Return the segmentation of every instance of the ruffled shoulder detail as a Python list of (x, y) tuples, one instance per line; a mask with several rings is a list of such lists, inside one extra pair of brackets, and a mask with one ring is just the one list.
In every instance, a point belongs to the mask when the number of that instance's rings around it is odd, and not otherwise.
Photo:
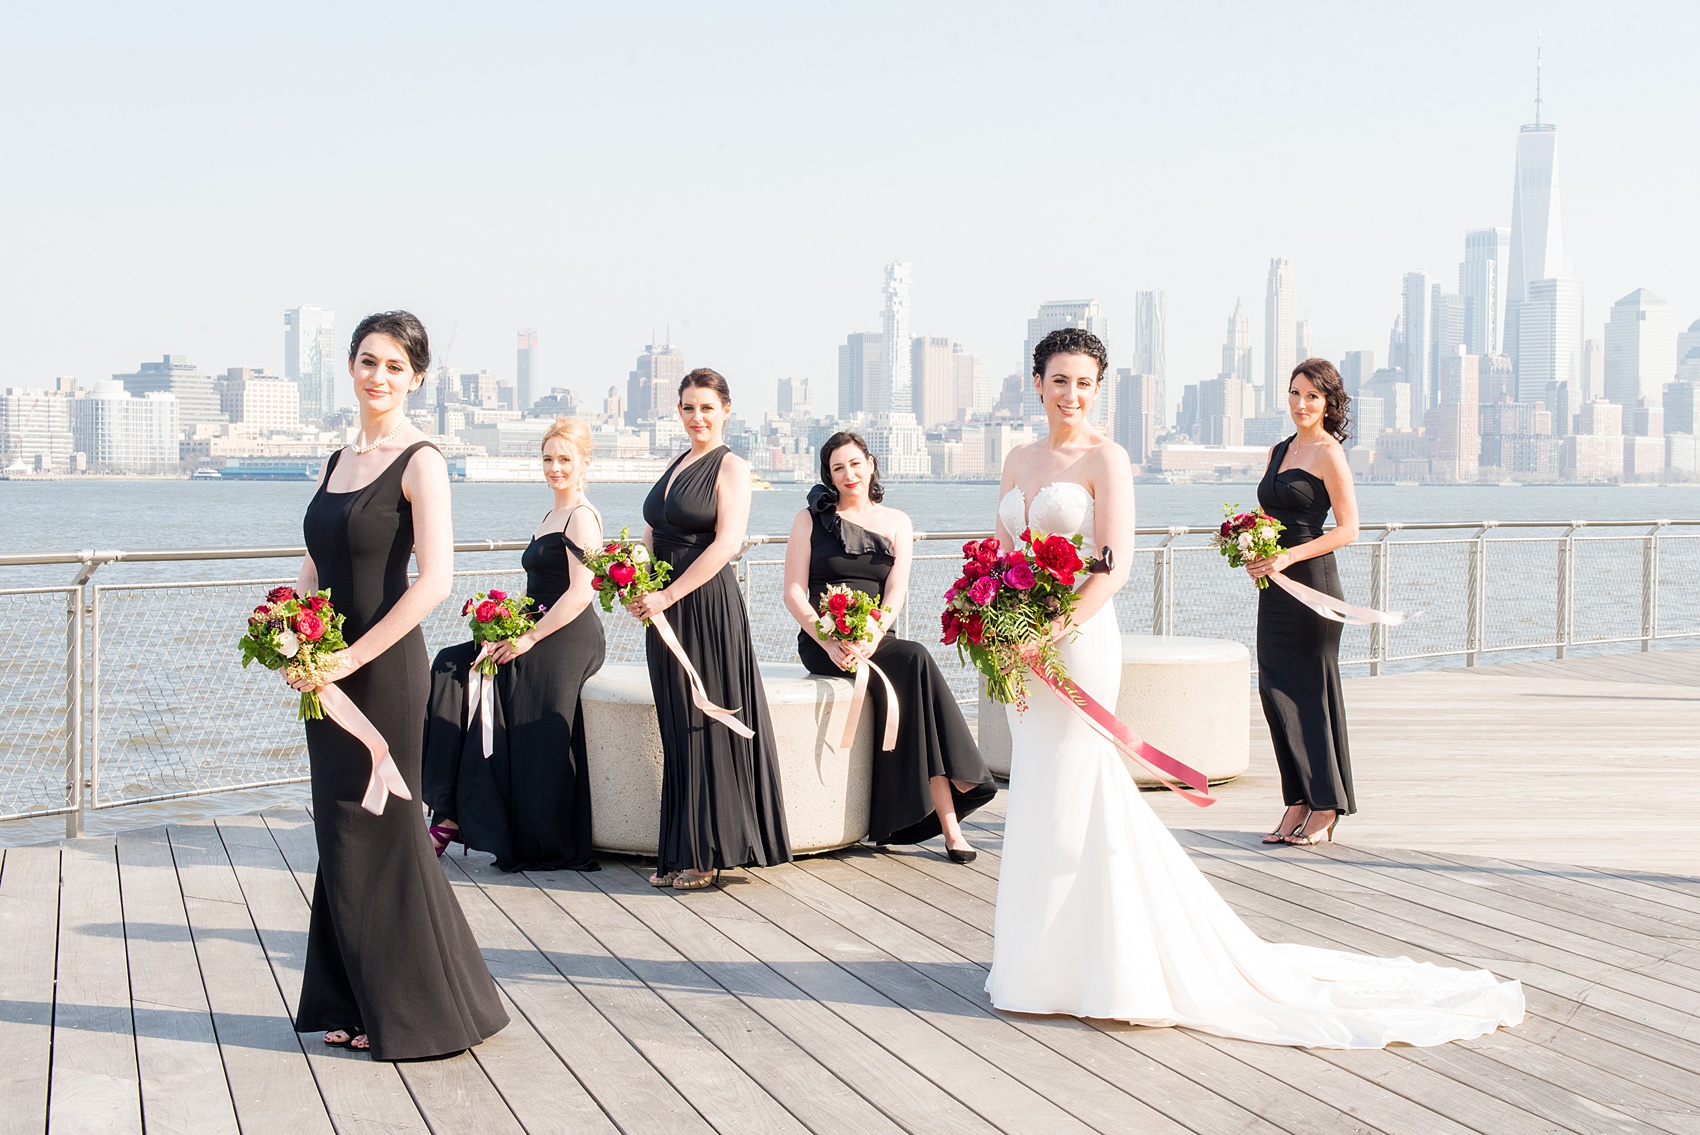
[(807, 506), (816, 518), (816, 523), (835, 536), (850, 555), (876, 555), (895, 556), (893, 543), (883, 535), (871, 532), (840, 516), (837, 511), (837, 496), (826, 485), (817, 483), (810, 489), (807, 499)]

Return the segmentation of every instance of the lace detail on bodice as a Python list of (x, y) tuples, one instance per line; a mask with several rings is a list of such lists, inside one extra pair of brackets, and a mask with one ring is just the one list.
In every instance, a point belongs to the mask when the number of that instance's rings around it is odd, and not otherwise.
[(1083, 535), (1083, 546), (1089, 550), (1095, 548), (1095, 498), (1086, 486), (1070, 481), (1055, 481), (1041, 488), (1028, 506), (1020, 486), (1013, 487), (1000, 501), (998, 515), (1005, 528), (1017, 539), (1024, 528), (1030, 527), (1048, 533), (1070, 536), (1077, 534)]

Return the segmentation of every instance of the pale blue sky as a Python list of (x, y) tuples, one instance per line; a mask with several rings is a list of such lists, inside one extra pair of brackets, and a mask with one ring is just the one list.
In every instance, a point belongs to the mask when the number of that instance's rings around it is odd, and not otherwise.
[(669, 323), (689, 362), (721, 368), (746, 412), (770, 408), (776, 378), (811, 376), (828, 406), (845, 333), (877, 328), (882, 263), (913, 262), (913, 332), (958, 338), (998, 375), (1016, 369), (1027, 318), (1044, 299), (1097, 296), (1111, 321), (1115, 365), (1128, 365), (1135, 290), (1168, 292), (1170, 384), (1212, 377), (1236, 296), (1250, 311), (1260, 377), (1264, 278), (1271, 255), (1294, 259), (1301, 307), (1323, 354), (1368, 348), (1383, 360), (1403, 271), (1426, 268), (1454, 288), (1465, 229), (1509, 223), (1516, 126), (1531, 118), (1535, 31), (1544, 33), (1546, 117), (1557, 124), (1565, 244), (1587, 289), (1588, 334), (1598, 334), (1613, 300), (1641, 286), (1671, 301), (1681, 327), (1700, 316), (1696, 46), (1700, 4), (1107, 4), (872, 3), (94, 4), (8, 5), (0, 17), (0, 144), (7, 175), (0, 183), (0, 383), (41, 385), (60, 372), (99, 378), (170, 351), (210, 369), (281, 365), (281, 310), (305, 301), (335, 309), (343, 333), (366, 311), (404, 305), (421, 315), (455, 367), (512, 375), (515, 328), (541, 330), (543, 380), (597, 395), (624, 377), (652, 331)]

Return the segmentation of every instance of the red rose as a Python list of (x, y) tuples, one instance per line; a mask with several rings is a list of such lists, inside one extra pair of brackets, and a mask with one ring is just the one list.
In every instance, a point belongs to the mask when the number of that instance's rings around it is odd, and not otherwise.
[(1027, 565), (1027, 557), (1022, 553), (1017, 551), (1013, 551), (1003, 556), (1001, 562), (1002, 568), (1006, 570), (1014, 567)]
[(497, 604), (488, 600), (486, 600), (478, 604), (475, 610), (475, 617), (478, 622), (485, 623), (492, 622), (503, 613)]
[(314, 596), (306, 600), (306, 604), (307, 608), (317, 614), (322, 614), (330, 605), (328, 600), (320, 596)]
[(604, 549), (605, 553), (610, 553), (610, 554), (618, 552), (620, 548), (618, 541), (612, 541), (607, 544)]
[(836, 619), (836, 625), (838, 630), (841, 634), (848, 635), (853, 632), (852, 626), (844, 615), (840, 614)]
[(470, 598), (463, 604), (461, 615), (464, 617), (470, 614), (474, 608), (477, 600)]
[(835, 616), (842, 616), (849, 607), (849, 596), (841, 592), (830, 594), (827, 601), (828, 610)]
[(987, 574), (987, 567), (977, 561), (968, 561), (963, 568), (963, 579), (969, 583), (982, 577)]
[(981, 645), (984, 634), (983, 618), (977, 614), (972, 614), (965, 619), (963, 633), (973, 645)]
[(269, 603), (278, 603), (297, 598), (297, 594), (293, 587), (287, 586), (278, 586), (267, 592), (266, 598)]
[(979, 542), (975, 541), (969, 541), (962, 546), (962, 552), (965, 559), (970, 560), (976, 560), (979, 546)]
[(608, 572), (608, 576), (613, 579), (617, 586), (624, 588), (632, 583), (636, 575), (636, 568), (633, 564), (621, 562), (610, 565)]
[(326, 629), (325, 622), (315, 614), (310, 611), (302, 611), (294, 617), (294, 630), (301, 639), (310, 642), (318, 642), (323, 636)]
[(592, 582), (593, 590), (598, 591), (602, 590), (606, 582), (606, 577), (602, 575), (594, 575)]
[(997, 563), (1000, 549), (999, 541), (994, 537), (989, 537), (981, 542), (977, 550), (976, 559), (979, 564), (989, 567)]
[(499, 603), (507, 599), (507, 592), (500, 590), (491, 590), (488, 594), (488, 598), (492, 601)]
[(946, 645), (951, 645), (955, 644), (962, 630), (962, 621), (955, 611), (948, 609), (943, 612), (941, 619), (942, 642)]
[(1231, 531), (1231, 521), (1224, 521), (1219, 529), (1219, 535), (1223, 538), (1229, 538)]
[(1075, 574), (1084, 569), (1084, 563), (1072, 541), (1059, 535), (1052, 535), (1034, 547), (1034, 556), (1038, 566), (1066, 586), (1073, 583)]
[(1024, 528), (1020, 534), (1019, 539), (1024, 543), (1031, 543), (1033, 538), (1032, 532), (1030, 528)]

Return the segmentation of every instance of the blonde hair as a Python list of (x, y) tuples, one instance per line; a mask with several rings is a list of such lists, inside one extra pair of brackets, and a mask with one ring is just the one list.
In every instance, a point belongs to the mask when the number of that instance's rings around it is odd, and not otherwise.
[(546, 430), (541, 439), (540, 448), (545, 447), (550, 440), (559, 438), (566, 441), (576, 449), (582, 459), (589, 460), (593, 455), (593, 440), (590, 428), (584, 419), (576, 417), (558, 416)]

